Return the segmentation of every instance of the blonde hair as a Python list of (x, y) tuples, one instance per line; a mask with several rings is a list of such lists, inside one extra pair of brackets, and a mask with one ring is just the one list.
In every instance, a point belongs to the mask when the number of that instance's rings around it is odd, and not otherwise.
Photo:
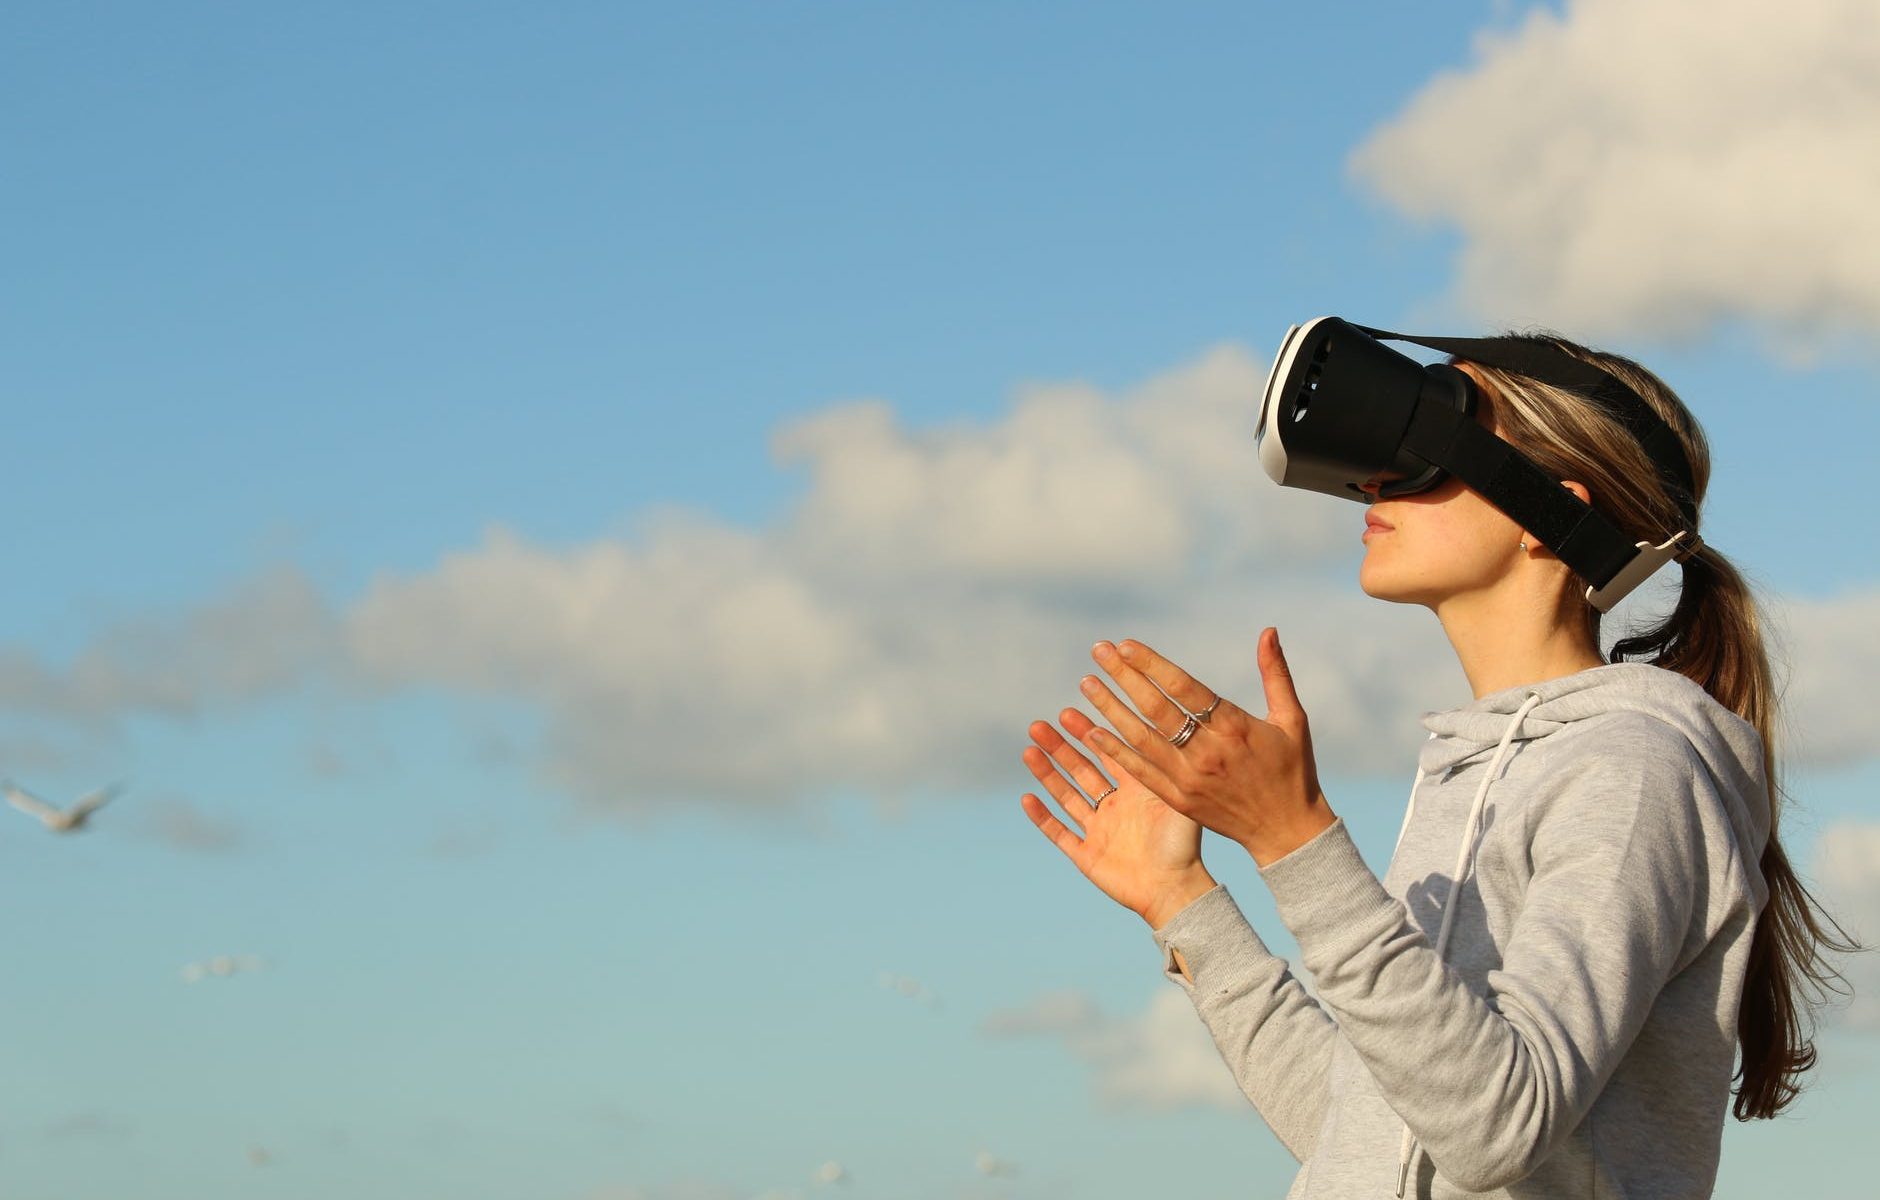
[[(1822, 956), (1823, 947), (1845, 952), (1863, 949), (1823, 909), (1821, 915), (1845, 940), (1829, 938), (1812, 910), (1821, 907), (1794, 871), (1778, 839), (1779, 817), (1788, 800), (1777, 773), (1778, 700), (1757, 599), (1745, 577), (1707, 543), (1685, 563), (1676, 607), (1658, 623), (1615, 642), (1609, 661), (1640, 660), (1685, 675), (1757, 729), (1762, 739), (1770, 808), (1769, 838), (1759, 863), (1770, 894), (1753, 936), (1736, 1029), (1742, 1057), (1733, 1113), (1739, 1120), (1775, 1117), (1801, 1092), (1800, 1075), (1816, 1065), (1811, 1003), (1802, 990), (1819, 999), (1829, 977), (1846, 978)], [(1589, 489), (1594, 506), (1637, 540), (1658, 543), (1687, 526), (1675, 492), (1633, 435), (1601, 402), (1572, 391), (1471, 361), (1493, 390), (1497, 432), (1557, 480), (1578, 480)], [(1711, 472), (1708, 443), (1695, 418), (1670, 388), (1638, 363), (1548, 334), (1506, 336), (1502, 340), (1552, 346), (1610, 372), (1651, 405), (1679, 439), (1691, 471), (1693, 510), (1701, 507)], [(1588, 603), (1583, 611), (1591, 644), (1599, 647), (1601, 613)]]

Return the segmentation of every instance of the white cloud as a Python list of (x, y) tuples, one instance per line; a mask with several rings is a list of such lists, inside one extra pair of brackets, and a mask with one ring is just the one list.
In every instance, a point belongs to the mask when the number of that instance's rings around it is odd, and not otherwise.
[(146, 836), (174, 848), (188, 851), (212, 853), (232, 850), (240, 846), (244, 839), (240, 826), (228, 818), (205, 812), (184, 796), (173, 794), (155, 798), (139, 806), (141, 830)]
[[(533, 704), (543, 718), (524, 755), (545, 783), (596, 812), (633, 817), (706, 802), (737, 811), (775, 810), (846, 792), (883, 802), (963, 793), (1012, 796), (1036, 786), (1018, 761), (1028, 723), (1076, 703), (1092, 640), (1129, 636), (1149, 642), (1238, 704), (1265, 711), (1252, 654), (1261, 627), (1279, 626), (1326, 775), (1405, 773), (1423, 736), (1418, 714), (1468, 699), (1467, 685), (1437, 622), (1421, 607), (1379, 604), (1356, 587), (1362, 508), (1270, 484), (1256, 463), (1250, 421), (1265, 369), (1248, 351), (1220, 346), (1118, 395), (1070, 384), (1022, 388), (1005, 417), (938, 430), (902, 429), (883, 405), (843, 405), (779, 433), (778, 455), (805, 470), (805, 493), (768, 528), (747, 529), (676, 510), (647, 519), (633, 535), (563, 549), (536, 545), (501, 527), (424, 570), (382, 573), (353, 602), (329, 607), (308, 579), (284, 567), (191, 615), (108, 630), (63, 673), (26, 655), (0, 656), (0, 706), (88, 726), (129, 713), (193, 714), (317, 679), (361, 694), (435, 688)], [(1872, 755), (1859, 722), (1861, 689), (1880, 667), (1880, 591), (1791, 604), (1797, 759), (1837, 765)], [(325, 772), (371, 753), (351, 746), (313, 760)]]
[(47, 1123), (44, 1128), (44, 1136), (49, 1140), (80, 1139), (117, 1140), (129, 1137), (133, 1131), (132, 1125), (122, 1117), (103, 1111), (90, 1110), (72, 1113)]
[(981, 1021), (980, 1032), (992, 1036), (1065, 1035), (1101, 1025), (1105, 1020), (1094, 1001), (1085, 993), (1073, 989), (1040, 994), (1025, 1008), (995, 1011)]
[(846, 790), (889, 803), (924, 794), (1023, 790), (1032, 783), (1016, 762), (1028, 722), (1074, 702), (1096, 638), (1142, 637), (1235, 698), (1261, 709), (1251, 653), (1260, 626), (1276, 622), (1286, 634), (1331, 769), (1399, 768), (1418, 739), (1415, 713), (1432, 699), (1432, 678), (1460, 678), (1426, 612), (1386, 611), (1354, 594), (1361, 508), (1271, 486), (1256, 462), (1252, 425), (1265, 365), (1244, 349), (1222, 345), (1116, 396), (1072, 383), (1021, 388), (1004, 418), (938, 430), (902, 429), (883, 404), (840, 405), (779, 432), (778, 457), (806, 469), (806, 492), (771, 529), (744, 529), (678, 510), (650, 516), (633, 536), (559, 550), (532, 544), (500, 526), (424, 571), (380, 574), (354, 603), (330, 610), (306, 577), (283, 568), (193, 615), (109, 629), (64, 673), (22, 654), (0, 663), (0, 706), (91, 722), (135, 712), (186, 715), (316, 677), (363, 692), (434, 687), (535, 703), (546, 716), (535, 759), (543, 780), (592, 808), (626, 816), (689, 803), (771, 809)]
[(1880, 587), (1869, 587), (1822, 599), (1788, 598), (1770, 605), (1779, 622), (1777, 656), (1787, 658), (1788, 689), (1784, 696), (1783, 729), (1795, 760), (1822, 766), (1843, 766), (1871, 758), (1875, 752), (1870, 703), (1874, 678), (1880, 677), (1880, 638), (1873, 632), (1880, 627)]
[(1351, 530), (1315, 498), (1270, 489), (1258, 465), (1253, 437), (1265, 365), (1237, 346), (1222, 345), (1116, 399), (1081, 384), (1034, 385), (1018, 389), (1008, 416), (994, 425), (914, 431), (900, 428), (886, 403), (868, 402), (840, 406), (787, 426), (772, 441), (780, 465), (809, 464), (809, 492), (791, 520), (788, 541), (793, 556), (825, 572), (845, 566), (878, 577), (893, 572), (931, 582), (963, 577), (977, 585), (1075, 586), (1139, 592), (1188, 571), (1195, 552), (1246, 563), (1322, 559), (1330, 530)]
[[(1261, 623), (1280, 622), (1298, 646), (1333, 639), (1351, 651), (1353, 665), (1300, 685), (1335, 701), (1324, 717), (1331, 758), (1351, 767), (1401, 761), (1416, 739), (1410, 686), (1424, 703), (1442, 644), (1432, 621), (1353, 602), (1349, 578), (1328, 578), (1328, 564), (1353, 562), (1361, 509), (1271, 487), (1255, 462), (1251, 423), (1264, 368), (1244, 351), (1223, 346), (1115, 398), (1076, 385), (1025, 388), (1003, 420), (936, 431), (900, 429), (882, 404), (843, 405), (787, 428), (776, 439), (781, 460), (807, 466), (807, 493), (772, 531), (747, 531), (672, 512), (648, 523), (638, 538), (558, 552), (532, 546), (502, 529), (422, 575), (381, 577), (346, 619), (347, 656), (381, 686), (439, 685), (536, 699), (551, 715), (545, 738), (549, 779), (597, 807), (627, 812), (679, 801), (772, 806), (839, 789), (890, 799), (914, 794), (1027, 786), (1015, 763), (1027, 722), (1075, 701), (1091, 640), (1135, 635), (1160, 645), (1258, 709), (1251, 650)], [(1403, 737), (1380, 739), (1369, 717), (1394, 716)], [(1405, 668), (1380, 687), (1374, 674), (1383, 663)]]
[(632, 1185), (597, 1189), (586, 1194), (583, 1200), (750, 1200), (750, 1192), (721, 1182), (699, 1179), (682, 1179), (661, 1185), (646, 1187)]
[(32, 775), (46, 775), (73, 770), (77, 763), (85, 761), (88, 756), (73, 751), (48, 738), (28, 733), (0, 734), (0, 762), (7, 763), (7, 770), (15, 776)]
[(1463, 236), (1457, 288), (1462, 305), (1496, 322), (1548, 325), (1593, 338), (1637, 334), (1692, 335), (1728, 319), (1762, 322), (1782, 342), (1798, 349), (1841, 334), (1872, 335), (1880, 326), (1880, 152), (1880, 7), (1867, 0), (1819, 0), (1785, 7), (1752, 0), (1570, 0), (1563, 15), (1537, 7), (1513, 30), (1481, 34), (1469, 67), (1440, 74), (1352, 154), (1352, 171), (1366, 186), (1412, 217), (1454, 225)]
[(22, 651), (0, 648), (0, 709), (85, 723), (108, 722), (129, 711), (191, 717), (207, 704), (237, 702), (301, 683), (328, 661), (336, 646), (334, 618), (308, 577), (291, 567), (278, 567), (261, 574), (230, 593), (175, 620), (140, 618), (112, 625), (82, 651), (64, 672), (54, 671)]
[(1248, 1104), (1185, 993), (1172, 986), (1155, 992), (1146, 1010), (1132, 1017), (1107, 1017), (1085, 994), (1067, 991), (1042, 994), (1027, 1008), (990, 1014), (980, 1025), (981, 1032), (990, 1036), (1044, 1035), (1058, 1037), (1075, 1057), (1092, 1067), (1099, 1098), (1110, 1107), (1166, 1111), (1192, 1106), (1213, 1106), (1241, 1112)]
[(1817, 898), (1848, 935), (1870, 949), (1848, 955), (1834, 955), (1834, 966), (1844, 974), (1845, 982), (1836, 981), (1834, 987), (1853, 990), (1851, 999), (1831, 998), (1837, 1010), (1835, 1018), (1849, 1028), (1880, 1033), (1880, 824), (1842, 819), (1825, 828), (1817, 844), (1814, 877), (1818, 882)]

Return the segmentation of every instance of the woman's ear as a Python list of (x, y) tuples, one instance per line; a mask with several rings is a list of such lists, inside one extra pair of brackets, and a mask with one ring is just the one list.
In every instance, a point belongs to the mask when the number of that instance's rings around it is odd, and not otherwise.
[[(1562, 486), (1571, 492), (1584, 503), (1590, 504), (1590, 492), (1584, 485), (1577, 481), (1562, 481)], [(1523, 530), (1521, 545), (1524, 552), (1530, 547), (1542, 545), (1539, 540)]]

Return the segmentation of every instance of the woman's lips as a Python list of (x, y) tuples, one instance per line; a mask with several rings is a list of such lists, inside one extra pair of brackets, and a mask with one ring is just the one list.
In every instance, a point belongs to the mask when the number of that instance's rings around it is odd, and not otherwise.
[(1394, 527), (1372, 516), (1367, 516), (1367, 523), (1361, 539), (1367, 542), (1375, 534), (1381, 534), (1389, 531)]

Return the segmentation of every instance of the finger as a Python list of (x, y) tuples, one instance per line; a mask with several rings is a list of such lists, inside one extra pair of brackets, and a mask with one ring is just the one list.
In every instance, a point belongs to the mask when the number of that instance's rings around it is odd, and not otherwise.
[(1068, 819), (1081, 831), (1087, 828), (1089, 818), (1093, 810), (1087, 799), (1061, 775), (1048, 758), (1034, 748), (1028, 747), (1023, 755), (1025, 763), (1046, 791), (1056, 800)]
[[(1196, 712), (1204, 710), (1219, 697), (1218, 693), (1144, 643), (1126, 638), (1116, 648), (1123, 660), (1140, 671), (1166, 694), (1189, 711)], [(1211, 719), (1220, 716), (1223, 710), (1238, 707), (1221, 697), (1221, 702), (1211, 715)]]
[(1187, 718), (1187, 711), (1166, 695), (1149, 677), (1126, 661), (1118, 652), (1117, 647), (1106, 641), (1099, 641), (1093, 646), (1092, 657), (1128, 695), (1145, 721), (1166, 737), (1175, 733)]
[[(1059, 718), (1065, 729), (1078, 743), (1087, 745), (1086, 739), (1089, 731), (1097, 727), (1077, 709), (1067, 708), (1062, 711)], [(1139, 782), (1109, 754), (1093, 750), (1103, 771), (1120, 786)]]
[(1057, 801), (1068, 819), (1081, 830), (1086, 829), (1094, 809), (1089, 799), (1062, 774), (1049, 757), (1035, 747), (1027, 747), (1022, 755), (1024, 762), (1041, 784)]
[(1129, 744), (1141, 748), (1155, 741), (1166, 745), (1169, 736), (1147, 722), (1122, 700), (1101, 680), (1093, 675), (1086, 675), (1080, 681), (1080, 690), (1098, 711)]
[(1026, 814), (1054, 845), (1082, 869), (1082, 840), (1054, 816), (1046, 805), (1035, 794), (1027, 793), (1021, 799), (1021, 805)]
[[(1130, 741), (1091, 723), (1079, 738), (1082, 743), (1100, 756), (1108, 756), (1122, 776), (1131, 778), (1180, 811), (1180, 789), (1173, 784), (1168, 768), (1176, 767), (1180, 752), (1158, 733), (1148, 729), (1120, 701), (1111, 695), (1109, 702), (1132, 726), (1147, 754), (1138, 751)], [(1168, 764), (1166, 768), (1149, 756), (1159, 759)], [(1100, 682), (1092, 680), (1098, 689), (1105, 691)]]
[[(1171, 744), (1170, 736), (1147, 724), (1095, 676), (1084, 676), (1081, 686), (1086, 696), (1109, 721), (1123, 743), (1136, 752), (1137, 759), (1149, 765), (1164, 783), (1176, 772), (1179, 762), (1179, 750)], [(1112, 754), (1143, 783), (1160, 792), (1154, 782), (1139, 771), (1125, 758), (1111, 749)], [(1082, 740), (1094, 749), (1110, 750), (1108, 744), (1100, 746), (1087, 737)]]
[(1304, 729), (1305, 714), (1297, 696), (1295, 685), (1275, 628), (1269, 626), (1261, 635), (1258, 645), (1258, 662), (1268, 709), (1267, 720), (1297, 734)]
[(1070, 742), (1063, 737), (1048, 722), (1038, 721), (1032, 724), (1028, 731), (1039, 748), (1046, 752), (1084, 792), (1086, 796), (1093, 798), (1109, 789), (1112, 783)]

